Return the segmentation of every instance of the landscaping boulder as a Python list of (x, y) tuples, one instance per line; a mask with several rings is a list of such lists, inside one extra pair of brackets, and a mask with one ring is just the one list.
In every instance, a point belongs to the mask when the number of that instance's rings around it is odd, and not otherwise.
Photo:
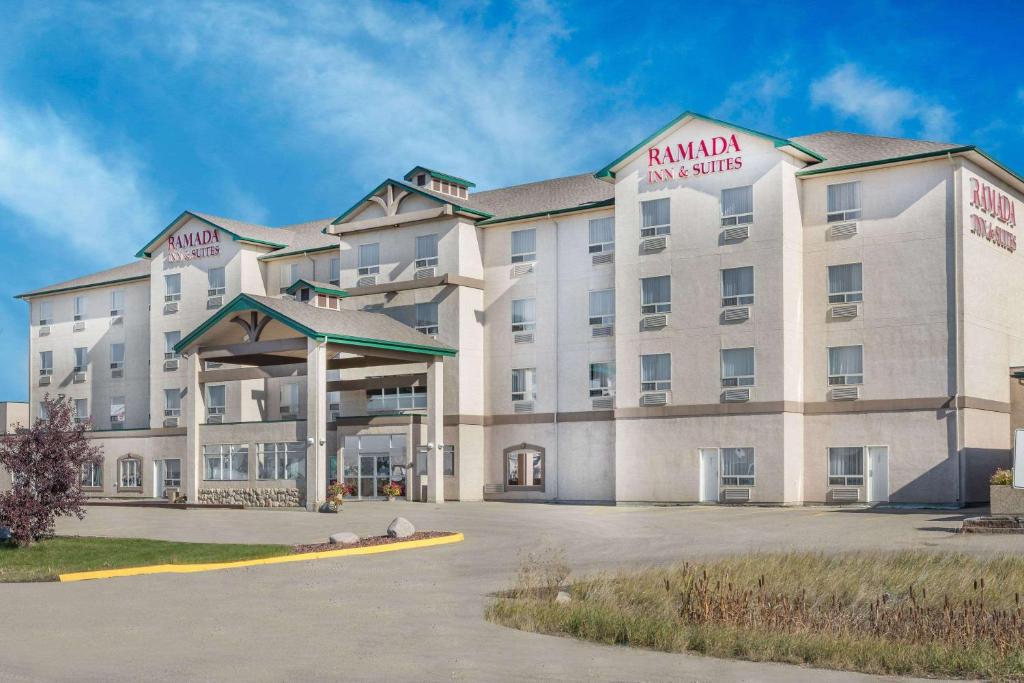
[(408, 520), (403, 517), (396, 517), (389, 525), (387, 529), (387, 535), (391, 538), (407, 538), (415, 533), (415, 527)]
[(569, 593), (565, 591), (559, 591), (556, 596), (555, 601), (556, 604), (567, 604), (571, 603), (571, 597)]
[(4, 527), (0, 527), (0, 542), (8, 542), (11, 538), (11, 533), (9, 528)]
[(359, 536), (351, 532), (342, 532), (333, 534), (329, 538), (330, 544), (348, 545), (357, 543), (361, 540)]

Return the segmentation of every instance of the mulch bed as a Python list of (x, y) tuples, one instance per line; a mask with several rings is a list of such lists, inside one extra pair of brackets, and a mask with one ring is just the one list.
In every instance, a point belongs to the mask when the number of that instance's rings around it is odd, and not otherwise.
[(358, 543), (350, 544), (335, 544), (327, 543), (294, 545), (292, 549), (293, 554), (327, 551), (370, 546), (374, 546), (448, 536), (455, 532), (446, 531), (419, 531), (406, 538), (391, 538), (387, 536), (381, 536), (363, 537)]

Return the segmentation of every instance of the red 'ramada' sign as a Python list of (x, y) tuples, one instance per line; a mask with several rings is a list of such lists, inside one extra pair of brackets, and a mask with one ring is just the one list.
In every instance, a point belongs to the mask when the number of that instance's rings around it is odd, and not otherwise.
[[(1014, 200), (1009, 196), (997, 190), (993, 187), (972, 177), (970, 181), (971, 189), (970, 205), (983, 214), (972, 213), (969, 217), (970, 231), (1007, 250), (1012, 253), (1016, 248), (1016, 235), (1009, 231), (1014, 229), (1016, 224)], [(1001, 227), (998, 223), (1001, 223), (1007, 227)]]
[(712, 174), (740, 169), (742, 165), (742, 158), (738, 153), (742, 150), (735, 134), (727, 136), (717, 136), (657, 147), (648, 147), (648, 182), (653, 183)]
[(182, 261), (219, 255), (219, 235), (217, 230), (211, 229), (205, 229), (189, 232), (179, 232), (169, 237), (167, 241), (167, 253), (165, 261)]

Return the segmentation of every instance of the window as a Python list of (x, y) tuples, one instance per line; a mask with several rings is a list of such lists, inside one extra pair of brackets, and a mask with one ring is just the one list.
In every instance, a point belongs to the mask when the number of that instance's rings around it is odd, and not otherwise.
[(53, 323), (52, 301), (41, 301), (37, 304), (38, 324), (41, 325), (49, 325)]
[(416, 255), (415, 268), (421, 268), (435, 266), (438, 264), (438, 235), (432, 234), (416, 237)]
[(74, 372), (78, 373), (87, 371), (88, 359), (88, 352), (86, 347), (77, 347), (73, 349), (74, 355)]
[(115, 427), (123, 425), (125, 421), (126, 409), (124, 396), (115, 396), (110, 398), (110, 412), (109, 414), (112, 427)]
[(857, 263), (828, 266), (828, 300), (829, 304), (844, 303), (853, 303), (863, 301), (862, 288), (862, 263)]
[(535, 382), (536, 368), (521, 368), (512, 370), (512, 383), (511, 400), (515, 402), (518, 401), (533, 401), (536, 397), (536, 387)]
[(535, 330), (535, 299), (520, 299), (511, 301), (512, 328), (512, 332), (526, 332)]
[(372, 243), (358, 246), (358, 275), (367, 275), (379, 273), (379, 265), (380, 261), (379, 250), (379, 243)]
[(330, 260), (330, 278), (329, 283), (338, 286), (340, 283), (340, 257), (332, 257)]
[(110, 369), (123, 369), (125, 360), (125, 347), (124, 343), (117, 342), (110, 345)]
[(598, 253), (609, 253), (614, 251), (614, 217), (607, 217), (589, 220), (589, 253), (593, 254)]
[(416, 180), (417, 186), (421, 187), (426, 185), (426, 174), (421, 173), (416, 176)]
[(443, 450), (443, 476), (456, 476), (455, 457), (455, 449), (454, 445), (444, 445)]
[(48, 376), (53, 374), (53, 351), (39, 351), (40, 365), (39, 372), (40, 376)]
[(415, 304), (416, 329), (424, 334), (435, 335), (438, 333), (438, 304), (434, 302), (428, 302)]
[(226, 286), (225, 271), (224, 267), (214, 267), (209, 269), (207, 273), (208, 281), (208, 296), (215, 296), (224, 295), (226, 291)]
[(163, 462), (163, 475), (164, 473), (163, 484), (164, 488), (181, 487), (181, 459), (173, 458), (175, 459), (165, 459)]
[(226, 385), (207, 385), (207, 415), (224, 415), (226, 412)]
[(665, 198), (641, 201), (641, 237), (645, 237), (670, 234), (670, 198)]
[(750, 224), (753, 220), (753, 186), (745, 186), (736, 188), (722, 189), (721, 194), (721, 223), (722, 227)]
[(614, 362), (599, 362), (590, 364), (590, 382), (589, 397), (608, 397), (614, 395), (615, 366)]
[(828, 385), (858, 385), (863, 384), (863, 346), (843, 346), (841, 347), (829, 347), (828, 352)]
[(838, 447), (828, 449), (828, 485), (833, 486), (862, 486), (864, 482), (864, 460), (862, 447)]
[(609, 325), (614, 323), (615, 315), (615, 304), (614, 289), (608, 289), (604, 290), (592, 291), (589, 294), (589, 325)]
[(536, 450), (516, 450), (505, 453), (506, 484), (510, 487), (530, 488), (543, 489), (544, 483), (544, 453)]
[(305, 478), (306, 470), (306, 453), (305, 444), (301, 442), (277, 442), (275, 443), (260, 443), (258, 454), (258, 478), (262, 480), (293, 480)]
[(87, 462), (82, 464), (81, 469), (81, 486), (84, 488), (91, 488), (95, 489), (102, 488), (102, 462)]
[(169, 331), (164, 333), (165, 341), (165, 346), (164, 359), (174, 359), (179, 357), (179, 355), (175, 349), (175, 347), (181, 340), (181, 332), (176, 330), (174, 331)]
[(181, 415), (181, 393), (180, 389), (164, 389), (164, 417), (177, 417)]
[(48, 420), (48, 412), (46, 406), (46, 401), (39, 401), (39, 413), (38, 415), (39, 419), (44, 421)]
[(659, 276), (657, 277), (641, 278), (641, 315), (661, 313), (669, 313), (671, 309), (671, 276)]
[(181, 297), (181, 282), (180, 273), (164, 274), (165, 289), (164, 302), (169, 302), (180, 301)]
[(87, 312), (87, 299), (85, 295), (79, 295), (74, 297), (74, 321), (82, 321), (86, 318)]
[(328, 413), (329, 419), (334, 419), (340, 416), (341, 412), (341, 391), (332, 391), (327, 393)]
[(285, 383), (280, 386), (280, 413), (283, 417), (288, 414), (293, 415), (297, 414), (299, 409), (299, 383)]
[(754, 303), (753, 266), (725, 269), (721, 270), (722, 286), (722, 307), (750, 305)]
[(721, 486), (754, 486), (755, 481), (754, 456), (754, 448), (722, 448), (721, 453), (722, 461)]
[(511, 232), (511, 263), (532, 262), (536, 260), (536, 229), (525, 229)]
[(142, 464), (141, 459), (134, 457), (126, 457), (118, 461), (118, 476), (119, 488), (124, 489), (142, 489)]
[(861, 202), (860, 189), (861, 183), (859, 181), (827, 185), (827, 222), (854, 220), (861, 218)]
[(124, 314), (124, 290), (112, 290), (110, 297), (110, 316), (120, 316)]
[(641, 392), (671, 391), (671, 354), (660, 354), (641, 355)]
[(74, 399), (73, 419), (76, 424), (83, 423), (89, 420), (88, 399)]
[(211, 444), (203, 446), (204, 462), (204, 479), (217, 481), (236, 480), (248, 480), (248, 444)]
[(721, 383), (722, 387), (754, 386), (755, 379), (754, 348), (740, 348), (738, 349), (725, 349), (721, 351)]
[(367, 399), (367, 412), (395, 412), (407, 410), (427, 409), (427, 394), (425, 385), (414, 387), (396, 387), (373, 389), (368, 389), (366, 393)]

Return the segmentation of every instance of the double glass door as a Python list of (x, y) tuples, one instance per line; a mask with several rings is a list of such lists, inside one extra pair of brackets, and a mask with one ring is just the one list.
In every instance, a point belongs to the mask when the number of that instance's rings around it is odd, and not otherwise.
[(358, 486), (360, 498), (370, 498), (383, 497), (382, 487), (391, 481), (391, 453), (359, 453), (359, 465)]

